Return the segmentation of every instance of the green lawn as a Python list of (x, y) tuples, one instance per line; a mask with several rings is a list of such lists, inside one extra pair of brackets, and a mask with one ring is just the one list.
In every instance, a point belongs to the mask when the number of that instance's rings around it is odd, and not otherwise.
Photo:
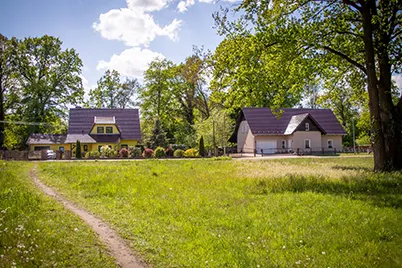
[(98, 240), (95, 234), (77, 217), (64, 210), (62, 206), (40, 192), (33, 184), (29, 176), (29, 170), (34, 166), (29, 163), (0, 161), (0, 267), (114, 267), (114, 260), (105, 250)]
[(308, 158), (260, 161), (221, 161), (203, 160), (104, 162), (40, 163), (40, 174), (43, 181), (56, 188), (68, 197), (109, 222), (122, 236), (130, 241), (132, 246), (143, 258), (156, 267), (287, 267), (291, 266), (338, 267), (402, 267), (402, 177), (401, 173), (372, 174), (373, 158), (321, 158)]

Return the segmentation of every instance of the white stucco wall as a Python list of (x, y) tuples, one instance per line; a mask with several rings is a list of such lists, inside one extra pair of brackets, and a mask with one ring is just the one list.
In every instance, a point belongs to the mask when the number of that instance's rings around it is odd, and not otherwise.
[(333, 145), (333, 149), (334, 148), (338, 151), (342, 149), (342, 136), (340, 135), (322, 135), (322, 147), (323, 147), (325, 151), (334, 150), (328, 148), (328, 140), (332, 140)]
[(292, 140), (292, 148), (295, 152), (298, 148), (305, 151), (305, 145), (304, 143), (307, 138), (311, 141), (311, 148), (314, 150), (321, 150), (322, 146), (322, 141), (321, 136), (322, 138), (321, 132), (317, 131), (297, 131), (288, 137)]
[[(251, 153), (253, 153), (255, 148), (255, 142), (254, 137), (248, 125), (247, 121), (243, 120), (240, 124), (237, 135), (237, 139), (238, 143), (237, 144), (237, 148), (238, 152)], [(246, 127), (247, 132), (244, 132), (244, 127)]]

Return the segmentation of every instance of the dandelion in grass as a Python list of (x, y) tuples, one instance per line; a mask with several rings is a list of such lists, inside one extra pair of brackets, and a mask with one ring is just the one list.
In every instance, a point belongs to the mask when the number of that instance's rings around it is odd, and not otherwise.
[(286, 249), (286, 246), (283, 246), (282, 249)]
[(247, 239), (251, 239), (250, 235), (249, 237), (248, 235)]
[(323, 250), (322, 255), (326, 255), (326, 251), (325, 253)]
[(77, 233), (78, 229), (79, 228), (74, 228), (74, 232), (75, 230)]
[(295, 262), (296, 265), (300, 265), (301, 264), (301, 260), (299, 260)]

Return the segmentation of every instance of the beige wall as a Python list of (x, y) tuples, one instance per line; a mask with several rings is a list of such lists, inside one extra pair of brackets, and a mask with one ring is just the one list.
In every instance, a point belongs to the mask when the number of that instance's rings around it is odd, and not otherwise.
[(297, 149), (298, 148), (304, 150), (305, 148), (304, 143), (306, 139), (310, 139), (311, 141), (311, 148), (314, 150), (321, 150), (322, 145), (321, 132), (317, 131), (297, 131), (292, 134), (294, 135), (289, 135), (288, 139), (292, 140), (291, 145), (292, 150), (296, 151)]
[[(249, 128), (247, 121), (245, 121), (245, 120), (241, 122), (238, 130), (237, 139), (238, 140), (237, 147), (238, 152), (251, 153), (255, 152), (254, 151), (255, 145), (254, 137)], [(244, 130), (244, 126), (246, 126), (247, 131), (245, 133)]]
[(342, 149), (342, 136), (340, 135), (323, 135), (322, 138), (322, 146), (326, 152), (326, 150), (334, 150), (328, 148), (328, 144), (327, 142), (328, 140), (332, 140), (333, 145), (333, 149), (334, 148), (338, 151)]

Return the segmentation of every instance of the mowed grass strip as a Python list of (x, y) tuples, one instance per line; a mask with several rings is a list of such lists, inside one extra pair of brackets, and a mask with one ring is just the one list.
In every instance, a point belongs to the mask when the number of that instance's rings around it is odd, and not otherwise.
[(34, 166), (29, 163), (0, 161), (0, 267), (115, 267), (114, 260), (106, 251), (103, 245), (99, 243), (95, 234), (76, 216), (65, 210), (62, 206), (40, 192), (33, 184), (29, 175), (29, 170)]
[(322, 267), (402, 267), (402, 214), (401, 210), (402, 178), (400, 173), (375, 174), (371, 171), (373, 164), (372, 158), (344, 158), (312, 159), (302, 158), (298, 159), (259, 161), (213, 161), (209, 160), (106, 162), (44, 163), (39, 166), (42, 180), (58, 189), (67, 196), (103, 218), (114, 226), (120, 234), (131, 242), (131, 246), (155, 267), (282, 267), (297, 266)]

